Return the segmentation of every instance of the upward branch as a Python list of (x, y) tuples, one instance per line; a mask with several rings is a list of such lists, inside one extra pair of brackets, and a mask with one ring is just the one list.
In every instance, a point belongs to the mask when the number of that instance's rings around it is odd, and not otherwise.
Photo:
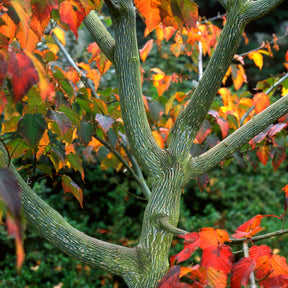
[(200, 129), (215, 96), (237, 49), (244, 29), (248, 22), (261, 16), (267, 13), (280, 4), (284, 0), (262, 0), (258, 1), (240, 0), (220, 0), (221, 4), (227, 9), (227, 20), (220, 37), (219, 41), (215, 50), (204, 73), (202, 78), (193, 94), (191, 99), (186, 108), (178, 117), (171, 132), (171, 141), (169, 147), (170, 152), (178, 159), (187, 159), (189, 156), (190, 149), (194, 139)]
[(131, 0), (122, 0), (116, 1), (110, 0), (105, 2), (109, 8), (115, 34), (114, 61), (117, 77), (119, 89), (120, 101), (122, 115), (127, 136), (131, 149), (134, 153), (137, 160), (146, 172), (150, 172), (161, 167), (160, 163), (166, 153), (160, 149), (153, 136), (146, 115), (142, 92), (140, 69), (140, 62), (136, 34), (136, 20), (135, 9)]

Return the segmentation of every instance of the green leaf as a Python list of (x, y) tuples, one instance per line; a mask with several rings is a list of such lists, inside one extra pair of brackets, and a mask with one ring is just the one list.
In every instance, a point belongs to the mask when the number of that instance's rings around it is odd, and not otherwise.
[(75, 171), (79, 171), (81, 175), (83, 182), (84, 180), (84, 170), (82, 166), (82, 161), (78, 155), (71, 153), (70, 152), (67, 156), (67, 159), (71, 165), (71, 166)]
[(22, 117), (20, 119), (18, 123), (18, 132), (31, 147), (35, 147), (43, 136), (43, 134), (47, 127), (47, 123), (43, 115), (38, 113), (34, 114), (26, 114)]
[(64, 175), (62, 177), (62, 186), (65, 194), (66, 193), (72, 193), (76, 198), (79, 202), (82, 208), (83, 208), (83, 193), (82, 189), (68, 176)]
[(80, 127), (80, 117), (78, 113), (70, 108), (64, 105), (60, 105), (58, 109), (60, 111), (65, 113), (65, 114), (72, 122), (73, 123), (78, 127)]
[(93, 128), (92, 124), (90, 122), (86, 122), (82, 121), (81, 124), (80, 132), (80, 136), (85, 145), (86, 145), (92, 140)]
[(62, 136), (72, 127), (72, 123), (70, 119), (68, 118), (64, 112), (55, 111), (51, 110), (49, 110), (47, 114), (47, 116), (48, 118), (53, 120), (57, 123), (59, 128), (62, 135)]

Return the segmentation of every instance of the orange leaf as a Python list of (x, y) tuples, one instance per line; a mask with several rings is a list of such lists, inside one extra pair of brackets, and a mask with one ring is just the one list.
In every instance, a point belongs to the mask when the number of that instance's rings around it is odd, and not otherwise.
[(59, 4), (59, 11), (61, 22), (66, 23), (75, 35), (77, 40), (78, 34), (78, 29), (79, 27), (86, 15), (86, 12), (84, 7), (80, 0), (65, 0)]
[(165, 147), (164, 139), (163, 138), (159, 132), (157, 131), (152, 131), (152, 133), (157, 143), (161, 149), (164, 149)]
[(270, 105), (270, 101), (268, 95), (265, 93), (261, 92), (254, 95), (253, 100), (253, 104), (255, 107), (255, 111), (257, 114), (264, 110), (265, 109)]
[(143, 48), (139, 50), (140, 54), (140, 57), (143, 62), (145, 62), (145, 61), (153, 46), (153, 39), (150, 39), (150, 40), (146, 42)]
[(236, 90), (237, 90), (242, 86), (244, 82), (247, 82), (247, 79), (244, 68), (243, 67), (241, 64), (238, 64), (237, 67), (237, 69), (238, 67), (236, 76), (237, 77), (233, 76), (234, 74), (232, 73), (232, 78), (235, 89)]
[(262, 146), (260, 147), (259, 147), (257, 151), (257, 155), (262, 164), (265, 166), (269, 158), (270, 147), (268, 146)]
[(224, 272), (219, 270), (212, 267), (209, 267), (207, 271), (207, 275), (209, 287), (216, 288), (223, 288), (227, 287), (227, 274)]
[(264, 216), (259, 214), (248, 221), (241, 225), (236, 229), (236, 233), (235, 233), (231, 236), (237, 239), (245, 237), (251, 237), (263, 229), (260, 226), (262, 218), (266, 216)]
[(65, 194), (66, 193), (72, 193), (76, 198), (80, 204), (83, 209), (83, 193), (82, 189), (68, 176), (64, 175), (62, 177), (62, 186)]
[(273, 271), (273, 276), (279, 275), (283, 274), (288, 275), (288, 266), (285, 257), (278, 255), (273, 255), (271, 258), (271, 264)]

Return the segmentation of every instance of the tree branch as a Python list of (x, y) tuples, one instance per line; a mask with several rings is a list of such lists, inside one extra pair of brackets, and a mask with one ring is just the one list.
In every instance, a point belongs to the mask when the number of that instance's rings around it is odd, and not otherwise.
[(140, 67), (139, 51), (138, 50), (136, 32), (136, 20), (135, 9), (131, 0), (119, 0), (114, 6), (113, 0), (109, 0), (109, 8), (115, 34), (114, 61), (119, 89), (121, 110), (128, 141), (137, 161), (148, 174), (163, 167), (163, 158), (168, 155), (164, 151), (160, 149), (153, 136), (148, 121), (143, 100)]
[[(59, 213), (37, 196), (19, 174), (13, 164), (11, 163), (9, 167), (10, 171), (15, 175), (22, 190), (21, 196), (22, 206), (26, 220), (40, 235), (64, 252), (80, 261), (97, 268), (102, 269), (123, 277), (128, 274), (137, 271), (139, 268), (138, 258), (135, 249), (123, 247), (96, 239), (85, 234), (72, 227)], [(0, 167), (7, 167), (9, 160), (8, 154), (7, 154), (4, 146), (0, 141)], [(131, 272), (131, 263), (134, 263), (134, 265)]]
[(158, 222), (159, 220), (159, 226), (166, 231), (170, 233), (172, 233), (178, 235), (188, 234), (189, 232), (186, 231), (176, 227), (169, 223), (167, 217), (161, 217), (160, 215)]
[(274, 9), (282, 3), (285, 1), (283, 0), (259, 0), (255, 1), (247, 1), (243, 4), (244, 8), (243, 18), (244, 20), (249, 22), (258, 18), (262, 17)]
[(101, 50), (109, 60), (113, 63), (114, 61), (113, 52), (115, 44), (115, 40), (114, 39), (103, 24), (94, 10), (92, 10), (83, 21), (88, 30)]
[(284, 0), (261, 0), (257, 1), (239, 0), (220, 0), (220, 3), (227, 9), (227, 20), (222, 32), (218, 43), (200, 82), (194, 92), (189, 103), (183, 112), (180, 113), (171, 131), (171, 141), (169, 147), (170, 154), (184, 164), (190, 156), (190, 150), (193, 142), (209, 110), (215, 96), (220, 87), (221, 83), (238, 47), (244, 29), (248, 22), (259, 17), (259, 13), (262, 16), (270, 11)]
[(169, 147), (170, 153), (178, 159), (187, 159), (190, 153), (191, 146), (209, 110), (215, 96), (222, 82), (222, 81), (238, 47), (242, 34), (244, 30), (245, 24), (241, 19), (239, 12), (241, 6), (238, 1), (235, 2), (238, 2), (227, 11), (227, 20), (222, 32), (218, 43), (206, 69), (205, 70), (202, 78), (194, 92), (189, 103), (184, 111), (180, 113), (171, 131), (171, 141)]
[(117, 158), (125, 167), (130, 173), (131, 175), (137, 183), (140, 188), (147, 199), (149, 199), (151, 196), (151, 192), (149, 188), (146, 183), (146, 182), (142, 175), (142, 178), (136, 175), (134, 171), (127, 162), (118, 151), (111, 147), (111, 145), (105, 141), (100, 137), (98, 135), (94, 135), (95, 138), (100, 142), (114, 154)]
[(91, 92), (94, 97), (99, 98), (95, 90), (95, 88), (91, 79), (87, 78), (82, 72), (76, 64), (61, 42), (57, 37), (54, 32), (52, 32), (52, 36), (56, 44), (59, 48), (63, 55), (71, 66), (75, 69), (80, 76), (81, 81), (82, 81), (87, 88), (91, 89)]
[(187, 166), (187, 171), (189, 171), (191, 177), (197, 177), (231, 156), (234, 152), (238, 150), (245, 144), (250, 140), (257, 135), (271, 124), (287, 113), (288, 113), (288, 94), (287, 94), (271, 105), (264, 110), (238, 129), (233, 133), (223, 140), (218, 144), (206, 152), (199, 156), (191, 159), (191, 160)]
[(269, 233), (262, 235), (256, 236), (249, 238), (244, 238), (238, 239), (230, 238), (232, 246), (233, 245), (238, 245), (248, 240), (250, 240), (252, 242), (268, 239), (274, 237), (280, 236), (288, 233), (288, 229), (283, 229), (285, 230), (281, 230)]

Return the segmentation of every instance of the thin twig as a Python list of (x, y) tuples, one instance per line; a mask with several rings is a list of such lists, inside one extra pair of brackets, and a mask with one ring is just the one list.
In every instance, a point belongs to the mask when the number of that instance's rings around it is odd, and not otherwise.
[(160, 227), (166, 231), (177, 235), (182, 235), (190, 233), (186, 231), (176, 227), (169, 223), (167, 217), (163, 217), (159, 216), (160, 217), (158, 221), (159, 221), (159, 223)]
[[(258, 51), (259, 50), (265, 47), (264, 43), (263, 42), (260, 46), (254, 49), (247, 52), (245, 52), (241, 54), (240, 54), (237, 56), (243, 57), (252, 52)], [(277, 39), (277, 40), (281, 40), (285, 38), (286, 36), (287, 38), (288, 33), (286, 30), (285, 34), (278, 38)], [(275, 42), (275, 41), (274, 39), (272, 40), (266, 43), (271, 44)]]
[(283, 229), (285, 230), (280, 230), (273, 232), (262, 235), (256, 236), (249, 238), (244, 238), (238, 239), (230, 238), (231, 242), (231, 245), (237, 245), (246, 241), (249, 240), (252, 242), (268, 239), (274, 237), (283, 235), (288, 233), (288, 229)]
[(255, 109), (255, 105), (254, 105), (250, 107), (248, 111), (244, 114), (240, 120), (240, 126), (242, 126), (245, 120), (251, 112)]
[(59, 48), (63, 55), (71, 66), (77, 71), (78, 75), (80, 75), (80, 78), (83, 83), (87, 88), (91, 89), (91, 92), (94, 97), (99, 98), (92, 83), (92, 80), (86, 77), (76, 64), (75, 62), (62, 44), (60, 40), (57, 37), (53, 31), (51, 34), (56, 44)]
[(266, 91), (264, 92), (267, 94), (268, 94), (279, 85), (288, 78), (288, 73), (287, 73), (281, 78)]
[(135, 180), (141, 189), (144, 195), (149, 199), (149, 194), (147, 194), (147, 188), (149, 189), (144, 179), (140, 179), (140, 177), (138, 177), (134, 171), (130, 166), (128, 163), (117, 150), (116, 150), (108, 143), (100, 137), (98, 135), (94, 135), (95, 138), (108, 149), (114, 154), (117, 158), (125, 167), (130, 173), (131, 175)]

